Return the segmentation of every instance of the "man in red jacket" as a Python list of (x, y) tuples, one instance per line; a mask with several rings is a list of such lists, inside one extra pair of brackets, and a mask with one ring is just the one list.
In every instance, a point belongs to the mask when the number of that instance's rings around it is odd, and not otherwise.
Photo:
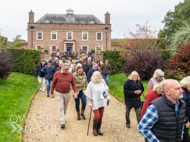
[(65, 127), (65, 116), (67, 107), (71, 96), (70, 89), (70, 84), (72, 84), (72, 87), (74, 91), (74, 95), (73, 96), (76, 100), (77, 96), (77, 91), (75, 81), (73, 76), (71, 72), (69, 72), (69, 64), (65, 63), (66, 64), (63, 64), (61, 71), (56, 72), (54, 76), (51, 88), (51, 97), (54, 98), (54, 96), (53, 91), (55, 87), (55, 90), (56, 98), (58, 102), (58, 107), (59, 113), (61, 124), (61, 128), (64, 129)]

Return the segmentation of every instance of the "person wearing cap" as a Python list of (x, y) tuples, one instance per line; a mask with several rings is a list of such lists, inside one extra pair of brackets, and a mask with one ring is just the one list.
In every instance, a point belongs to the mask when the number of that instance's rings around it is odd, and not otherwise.
[(88, 71), (87, 78), (88, 84), (91, 80), (91, 77), (93, 73), (93, 72), (98, 71), (99, 71), (98, 68), (98, 64), (96, 63), (94, 63), (92, 68)]
[(55, 71), (55, 69), (52, 65), (52, 60), (49, 60), (48, 62), (48, 66), (47, 64), (43, 69), (40, 70), (45, 74), (45, 78), (47, 87), (47, 97), (49, 97), (49, 95), (51, 83), (52, 82)]
[(67, 63), (66, 59), (63, 57), (62, 60), (63, 63)]
[(38, 76), (38, 81), (40, 85), (40, 91), (41, 89), (44, 93), (45, 89), (45, 74), (40, 70), (45, 67), (46, 64), (44, 63), (46, 62), (43, 58), (40, 63), (37, 67), (36, 72)]
[(58, 57), (55, 57), (55, 61), (52, 63), (52, 67), (53, 65), (56, 71), (59, 66), (59, 62)]

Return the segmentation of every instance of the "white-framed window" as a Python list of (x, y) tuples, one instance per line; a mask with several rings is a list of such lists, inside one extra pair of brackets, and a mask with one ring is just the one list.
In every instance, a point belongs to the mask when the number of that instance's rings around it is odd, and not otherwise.
[(36, 49), (39, 49), (40, 51), (41, 45), (36, 45)]
[(41, 31), (37, 31), (37, 35), (35, 36), (37, 36), (37, 40), (43, 40), (43, 32)]
[(98, 41), (102, 41), (102, 32), (97, 32), (96, 35), (96, 40)]
[(85, 54), (86, 51), (88, 55), (88, 46), (85, 45), (81, 47), (82, 50), (82, 54)]
[(51, 40), (57, 40), (57, 32), (51, 32)]
[(83, 41), (87, 41), (88, 39), (88, 32), (82, 32), (82, 39)]
[(99, 51), (103, 51), (103, 46), (95, 46), (95, 52)]
[(55, 52), (58, 48), (58, 46), (56, 45), (51, 45), (50, 48), (51, 54)]
[(67, 32), (67, 40), (72, 40), (73, 38), (73, 33), (71, 32)]

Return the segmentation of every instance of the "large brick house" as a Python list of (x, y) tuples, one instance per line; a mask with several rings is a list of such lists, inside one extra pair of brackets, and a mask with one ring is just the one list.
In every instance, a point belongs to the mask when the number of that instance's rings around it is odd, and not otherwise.
[(42, 17), (38, 21), (34, 22), (34, 12), (30, 11), (29, 14), (29, 21), (27, 26), (28, 36), (28, 47), (30, 48), (34, 48), (38, 49), (43, 47), (43, 48), (48, 50), (50, 54), (56, 50), (57, 48), (61, 52), (65, 52), (71, 49), (71, 50), (75, 52), (75, 53), (80, 51), (81, 48), (83, 52), (84, 53), (90, 51), (93, 49), (96, 51), (99, 50), (112, 50), (111, 47), (111, 33), (110, 14), (107, 12), (105, 15), (105, 23), (102, 22), (97, 18), (93, 15), (78, 14), (74, 14), (74, 12), (72, 9), (68, 9), (65, 14), (47, 14)]

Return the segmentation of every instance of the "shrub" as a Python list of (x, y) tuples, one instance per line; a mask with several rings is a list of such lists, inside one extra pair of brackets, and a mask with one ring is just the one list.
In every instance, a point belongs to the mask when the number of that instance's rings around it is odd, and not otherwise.
[(0, 52), (0, 78), (3, 79), (7, 79), (10, 74), (12, 70), (12, 59), (9, 54), (3, 51), (4, 52)]
[(40, 61), (40, 52), (39, 50), (25, 49), (17, 49), (9, 48), (7, 49), (6, 49), (10, 54), (13, 59), (13, 70), (14, 72), (18, 72), (28, 74), (36, 75), (36, 69)]
[(118, 51), (114, 50), (115, 51), (102, 51), (103, 54), (104, 52), (104, 58), (103, 56), (104, 63), (107, 58), (111, 67), (111, 71), (110, 74), (113, 74), (122, 72), (122, 68), (124, 63), (124, 59), (121, 55), (120, 53), (122, 52)]
[(164, 49), (160, 50), (163, 60), (164, 60), (165, 68), (167, 68), (168, 64), (168, 59), (170, 59), (173, 53), (173, 50), (167, 49)]
[(95, 53), (95, 50), (93, 49), (92, 48), (91, 53)]
[(43, 51), (46, 53), (48, 53), (48, 50), (46, 49)]
[(159, 51), (140, 50), (139, 50), (137, 50), (135, 51), (130, 53), (127, 58), (127, 61), (125, 61), (125, 65), (123, 69), (123, 70), (126, 74), (130, 74), (133, 71), (137, 71), (139, 74), (141, 79), (143, 80), (147, 80), (151, 78), (153, 74), (156, 69), (163, 69), (164, 65), (164, 62), (160, 53), (159, 52)]
[(169, 58), (168, 61), (168, 75), (172, 77), (177, 79), (181, 79), (187, 75), (190, 75), (190, 43), (182, 44), (184, 43), (180, 44), (179, 45), (179, 49), (177, 50), (175, 55), (171, 56), (170, 60)]

